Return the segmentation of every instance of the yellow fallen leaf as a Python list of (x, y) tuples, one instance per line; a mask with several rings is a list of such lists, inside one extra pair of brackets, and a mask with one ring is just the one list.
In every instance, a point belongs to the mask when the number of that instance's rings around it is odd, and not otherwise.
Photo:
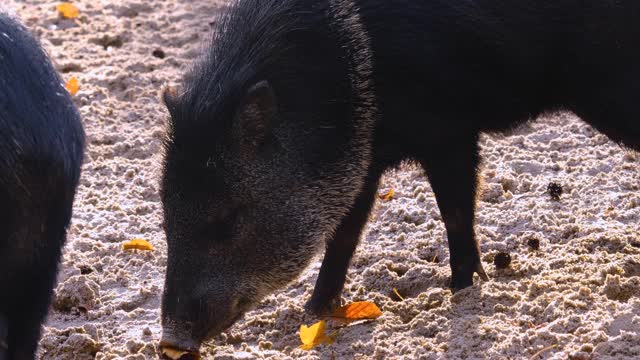
[(141, 250), (154, 250), (153, 246), (147, 241), (143, 239), (134, 239), (132, 240), (124, 243), (123, 246), (123, 250), (134, 250), (132, 249)]
[(384, 201), (388, 201), (392, 199), (395, 193), (395, 191), (394, 189), (390, 189), (387, 193), (380, 195), (379, 196), (380, 199)]
[(78, 17), (80, 12), (78, 8), (74, 5), (72, 3), (66, 2), (62, 2), (64, 3), (61, 3), (56, 7), (59, 13), (65, 18), (70, 19), (74, 19)]
[(304, 350), (310, 350), (314, 347), (323, 343), (330, 344), (334, 342), (333, 338), (330, 337), (325, 334), (325, 328), (326, 324), (324, 320), (322, 320), (308, 327), (305, 325), (301, 325), (300, 330), (300, 338), (303, 344), (299, 347)]
[(383, 314), (376, 304), (369, 302), (353, 302), (355, 303), (348, 304), (337, 309), (335, 311), (331, 317), (342, 318), (349, 320), (376, 319)]
[(78, 92), (79, 88), (79, 83), (76, 77), (73, 77), (66, 82), (65, 87), (67, 90), (71, 95), (75, 95)]

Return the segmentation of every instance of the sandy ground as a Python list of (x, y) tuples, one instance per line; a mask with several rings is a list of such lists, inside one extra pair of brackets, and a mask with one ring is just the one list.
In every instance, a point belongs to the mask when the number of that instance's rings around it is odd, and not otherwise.
[[(303, 304), (310, 295), (319, 267), (318, 260), (289, 287), (269, 297), (254, 311), (204, 348), (205, 358), (413, 359), (468, 358), (485, 359), (640, 359), (640, 239), (637, 235), (640, 216), (640, 162), (638, 155), (624, 151), (571, 115), (557, 114), (520, 129), (507, 138), (488, 136), (483, 139), (483, 190), (478, 207), (477, 231), (490, 280), (454, 295), (445, 287), (450, 274), (445, 233), (429, 184), (421, 172), (408, 166), (387, 175), (381, 185), (381, 194), (391, 187), (397, 191), (392, 201), (378, 203), (351, 268), (344, 300), (374, 300), (385, 313), (379, 320), (343, 327), (330, 323), (331, 332), (337, 328), (337, 342), (307, 351), (299, 350), (298, 326), (316, 321), (303, 314)], [(158, 190), (158, 181), (163, 125), (168, 115), (158, 99), (162, 85), (175, 81), (198, 52), (225, 1), (199, 0), (126, 1), (106, 0), (75, 0), (82, 13), (78, 20), (61, 20), (55, 9), (56, 1), (4, 1), (40, 39), (64, 78), (78, 77), (82, 88), (75, 97), (88, 135), (88, 149), (53, 307), (45, 327), (39, 353), (40, 359), (143, 359), (156, 357), (156, 344), (160, 336), (159, 311), (166, 255)], [(152, 252), (123, 252), (121, 242), (137, 237), (147, 238), (157, 249)], [(497, 270), (492, 261), (498, 252), (509, 252), (513, 262), (508, 270)], [(561, 201), (553, 201), (545, 192), (551, 180), (564, 186)], [(532, 250), (528, 244), (532, 238), (540, 242), (540, 250)], [(405, 298), (402, 302), (393, 292), (394, 288)]]

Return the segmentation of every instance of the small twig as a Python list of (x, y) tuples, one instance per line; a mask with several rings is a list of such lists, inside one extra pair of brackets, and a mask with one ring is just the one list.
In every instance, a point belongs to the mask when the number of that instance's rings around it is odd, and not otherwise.
[(558, 347), (558, 344), (554, 344), (554, 345), (549, 346), (540, 350), (530, 357), (530, 360), (533, 360), (543, 353), (547, 351), (555, 348)]
[(401, 301), (405, 301), (404, 297), (401, 296), (396, 288), (393, 288), (393, 290), (396, 295)]

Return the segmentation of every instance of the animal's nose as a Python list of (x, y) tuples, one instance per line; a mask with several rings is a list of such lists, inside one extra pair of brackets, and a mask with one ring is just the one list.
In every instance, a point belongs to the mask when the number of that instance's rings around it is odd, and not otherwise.
[(163, 332), (162, 339), (160, 343), (160, 350), (162, 359), (169, 360), (200, 360), (199, 348), (199, 344), (196, 342), (190, 339), (174, 335), (172, 331), (164, 329)]

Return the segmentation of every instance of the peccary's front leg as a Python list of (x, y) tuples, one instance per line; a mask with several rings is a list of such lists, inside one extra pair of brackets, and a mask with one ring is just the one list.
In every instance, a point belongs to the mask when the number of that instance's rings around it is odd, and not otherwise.
[(342, 221), (332, 239), (328, 241), (325, 254), (311, 299), (306, 303), (305, 308), (308, 313), (318, 316), (330, 314), (340, 303), (340, 299), (350, 261), (358, 243), (363, 229), (369, 217), (370, 211), (374, 202), (379, 180), (381, 173), (376, 171), (369, 175), (363, 189), (350, 212)]
[[(33, 309), (34, 313), (26, 313), (20, 312), (10, 315), (10, 318), (5, 318), (7, 327), (4, 329), (7, 331), (6, 342), (6, 359), (11, 360), (31, 360), (35, 358), (35, 354), (37, 349), (40, 336), (42, 317), (40, 316), (36, 307), (30, 306), (24, 309)], [(0, 360), (4, 360), (2, 357), (2, 345), (0, 345)]]
[(447, 232), (450, 254), (450, 263), (452, 274), (450, 286), (454, 291), (473, 285), (473, 274), (477, 272), (483, 280), (489, 280), (483, 268), (480, 258), (479, 248), (475, 238), (474, 227), (475, 206), (477, 182), (477, 169), (480, 160), (477, 135), (457, 141), (452, 141), (450, 148), (431, 152), (420, 160), (428, 176), (438, 204)]

